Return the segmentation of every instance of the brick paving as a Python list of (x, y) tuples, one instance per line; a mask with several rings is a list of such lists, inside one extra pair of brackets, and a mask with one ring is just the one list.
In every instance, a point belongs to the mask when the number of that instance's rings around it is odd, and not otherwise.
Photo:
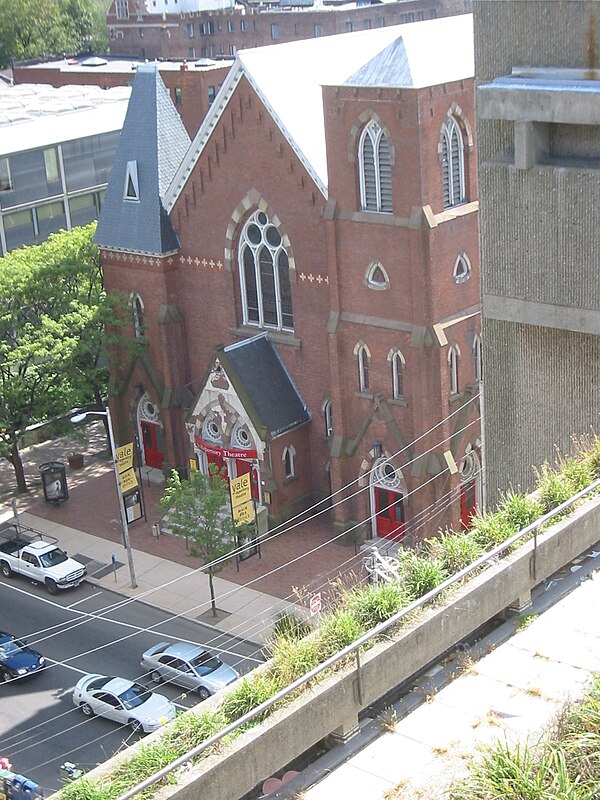
[[(121, 523), (114, 474), (102, 423), (95, 422), (87, 426), (88, 435), (85, 444), (70, 435), (28, 448), (22, 454), (30, 491), (25, 495), (16, 495), (13, 466), (5, 461), (0, 462), (0, 502), (3, 507), (9, 506), (12, 498), (16, 498), (18, 510), (115, 542), (121, 542)], [(304, 522), (264, 542), (261, 547), (261, 557), (255, 556), (239, 563), (239, 571), (235, 563), (228, 564), (218, 576), (239, 585), (248, 584), (258, 591), (280, 598), (297, 602), (316, 591), (325, 592), (324, 599), (332, 589), (331, 584), (339, 577), (350, 584), (365, 577), (362, 568), (362, 554), (356, 552), (355, 545), (329, 541), (332, 535), (329, 516), (324, 514), (318, 518)], [(194, 568), (200, 565), (200, 561), (190, 556), (183, 541), (171, 535), (152, 536), (152, 526), (161, 519), (159, 502), (164, 487), (144, 481), (143, 487), (147, 519), (129, 524), (130, 541), (133, 548)], [(67, 468), (69, 499), (57, 506), (44, 501), (39, 465), (48, 461), (60, 461), (67, 464), (68, 455), (76, 451), (84, 454), (84, 467), (80, 469)]]

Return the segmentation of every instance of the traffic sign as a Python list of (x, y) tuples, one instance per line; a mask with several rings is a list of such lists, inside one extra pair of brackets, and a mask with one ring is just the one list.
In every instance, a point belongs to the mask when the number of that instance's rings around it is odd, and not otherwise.
[(311, 596), (309, 605), (310, 609), (311, 616), (313, 616), (320, 612), (322, 605), (321, 594), (320, 592)]

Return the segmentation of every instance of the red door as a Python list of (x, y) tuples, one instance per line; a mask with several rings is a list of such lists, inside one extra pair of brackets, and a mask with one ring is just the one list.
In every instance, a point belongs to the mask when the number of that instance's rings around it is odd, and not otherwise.
[(471, 528), (471, 519), (476, 511), (476, 484), (474, 479), (465, 482), (461, 486), (461, 525), (464, 530)]
[(163, 464), (164, 456), (157, 443), (157, 434), (159, 425), (145, 421), (141, 421), (141, 429), (144, 452), (144, 461), (147, 466), (161, 469)]
[(221, 473), (225, 480), (228, 478), (228, 474), (227, 463), (223, 456), (219, 453), (209, 451), (206, 455), (209, 467), (209, 475), (210, 473), (210, 465), (212, 464), (216, 465), (216, 466)]
[(382, 537), (396, 539), (400, 539), (404, 536), (405, 530), (405, 526), (403, 500), (403, 495), (399, 493), (380, 487), (375, 486), (374, 491), (377, 536)]

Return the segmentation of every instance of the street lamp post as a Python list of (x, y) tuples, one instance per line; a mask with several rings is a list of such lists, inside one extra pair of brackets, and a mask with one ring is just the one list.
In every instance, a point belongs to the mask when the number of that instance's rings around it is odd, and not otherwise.
[(109, 406), (103, 411), (98, 410), (83, 412), (71, 417), (71, 422), (78, 423), (82, 421), (89, 415), (97, 415), (106, 417), (115, 476), (116, 486), (119, 503), (123, 537), (123, 543), (126, 550), (131, 581), (131, 588), (136, 588), (137, 584), (132, 552), (129, 537), (128, 525), (123, 496), (121, 490), (119, 475), (116, 458), (116, 448)]

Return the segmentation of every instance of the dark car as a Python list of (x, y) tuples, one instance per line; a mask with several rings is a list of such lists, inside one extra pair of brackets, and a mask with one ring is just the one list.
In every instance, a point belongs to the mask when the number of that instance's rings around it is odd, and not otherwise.
[(44, 667), (46, 662), (44, 656), (11, 634), (0, 630), (0, 681), (5, 681), (34, 674)]

